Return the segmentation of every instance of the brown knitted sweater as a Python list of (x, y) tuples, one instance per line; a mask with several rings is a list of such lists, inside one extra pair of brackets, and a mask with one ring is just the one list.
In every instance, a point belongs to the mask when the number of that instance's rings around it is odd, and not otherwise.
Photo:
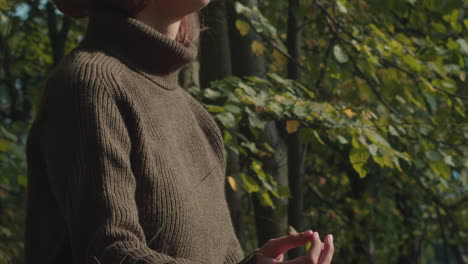
[(25, 240), (25, 264), (80, 264), (99, 263), (104, 264), (157, 263), (190, 264), (255, 263), (255, 249), (245, 255), (234, 232), (225, 196), (225, 155), (222, 134), (210, 113), (188, 93), (178, 85), (178, 74), (182, 66), (196, 59), (197, 47), (191, 42), (187, 47), (165, 36), (146, 24), (117, 11), (101, 10), (91, 16), (84, 40), (62, 60), (49, 77), (37, 115), (30, 130), (27, 142), (28, 183)]

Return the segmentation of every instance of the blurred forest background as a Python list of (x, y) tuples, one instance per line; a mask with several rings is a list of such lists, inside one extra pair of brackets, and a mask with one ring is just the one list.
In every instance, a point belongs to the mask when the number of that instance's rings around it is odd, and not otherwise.
[[(201, 35), (199, 60), (185, 68), (180, 77), (181, 84), (206, 106), (216, 119), (223, 131), (228, 164), (226, 188), (235, 228), (245, 250), (251, 250), (272, 238), (309, 229), (334, 234), (336, 249), (334, 263), (468, 263), (468, 124), (467, 119), (468, 81), (468, 1), (461, 0), (216, 0), (201, 12), (202, 21), (206, 28)], [(46, 79), (54, 65), (80, 41), (86, 28), (86, 19), (74, 20), (65, 17), (49, 2), (42, 0), (0, 0), (0, 263), (22, 263), (26, 177), (25, 140)], [(304, 254), (303, 247), (289, 252), (289, 258)]]

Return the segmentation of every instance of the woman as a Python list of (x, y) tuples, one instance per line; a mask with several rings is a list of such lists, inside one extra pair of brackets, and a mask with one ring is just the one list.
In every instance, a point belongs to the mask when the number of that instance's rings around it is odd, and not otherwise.
[(49, 76), (36, 119), (31, 128), (27, 143), (28, 183), (25, 243), (26, 263), (54, 264), (59, 263), (87, 264), (92, 263), (211, 263), (264, 263), (283, 262), (283, 252), (312, 241), (313, 245), (307, 254), (284, 263), (331, 263), (333, 244), (330, 234), (323, 244), (317, 234), (311, 231), (270, 240), (262, 247), (245, 254), (236, 238), (225, 198), (225, 163), (222, 135), (213, 118), (194, 98), (178, 85), (178, 74), (181, 67), (196, 59), (197, 51), (195, 40), (198, 36), (195, 13), (207, 4), (209, 0), (157, 0), (137, 1), (55, 0), (56, 6), (66, 14), (76, 18), (89, 16), (89, 24), (83, 41), (61, 61)]

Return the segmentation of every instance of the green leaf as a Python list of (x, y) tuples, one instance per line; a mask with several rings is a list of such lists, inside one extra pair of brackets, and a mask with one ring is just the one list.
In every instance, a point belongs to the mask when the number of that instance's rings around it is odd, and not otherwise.
[(361, 178), (363, 178), (366, 176), (367, 172), (364, 168), (364, 166), (369, 158), (369, 153), (366, 149), (360, 148), (358, 149), (354, 148), (350, 151), (350, 155), (349, 158), (353, 167), (358, 173)]
[(449, 167), (444, 163), (442, 162), (431, 162), (429, 165), (437, 176), (439, 176), (445, 179), (450, 179), (451, 175), (451, 171)]
[(325, 144), (318, 134), (316, 130), (313, 130), (313, 134), (317, 140), (317, 141), (323, 145), (325, 145)]
[(222, 123), (226, 128), (230, 128), (235, 126), (236, 125), (236, 121), (234, 116), (232, 113), (228, 112), (221, 112), (223, 113), (216, 114), (216, 116)]
[(348, 14), (348, 11), (346, 7), (342, 1), (340, 0), (338, 0), (336, 3), (339, 11), (346, 14), (347, 12)]
[(229, 145), (226, 146), (230, 149), (230, 150), (238, 155), (239, 155), (240, 152), (242, 152), (242, 154), (246, 155), (245, 151), (242, 149), (240, 150), (236, 147)]
[(349, 142), (347, 139), (340, 135), (339, 136), (338, 134), (337, 139), (340, 144), (348, 144)]
[(253, 88), (246, 84), (242, 82), (238, 82), (240, 83), (238, 84), (240, 88), (244, 90), (246, 94), (253, 96), (257, 95), (256, 94), (256, 92)]
[(257, 192), (260, 190), (260, 189), (255, 179), (248, 175), (244, 173), (241, 175), (241, 179), (242, 179), (245, 186), (245, 188), (248, 193)]
[(388, 126), (389, 132), (392, 136), (400, 137), (398, 136), (400, 136), (397, 130), (391, 125)]
[(308, 116), (309, 112), (307, 110), (309, 109), (303, 105), (296, 103), (295, 103), (293, 107), (293, 112), (297, 117), (301, 117), (302, 118)]
[(240, 143), (241, 145), (242, 146), (250, 150), (251, 152), (256, 153), (258, 150), (254, 142), (246, 142), (244, 141)]
[(210, 88), (206, 88), (205, 90), (204, 88), (204, 97), (208, 98), (209, 99), (216, 99), (222, 96), (221, 93)]
[(412, 55), (410, 54), (411, 55), (406, 55), (401, 58), (403, 62), (409, 66), (413, 71), (420, 72), (423, 70), (423, 63)]
[(237, 105), (227, 104), (229, 105), (225, 105), (224, 108), (229, 111), (233, 113), (237, 113), (236, 114), (241, 112), (242, 111), (240, 107), (236, 106)]
[(432, 96), (428, 93), (424, 93), (424, 96), (426, 101), (430, 108), (432, 112), (436, 112), (437, 110), (437, 102), (433, 96)]
[(458, 44), (460, 48), (461, 53), (463, 53), (463, 54), (468, 56), (468, 46), (467, 42), (463, 39), (459, 38), (461, 39), (457, 39), (456, 41)]
[(437, 31), (441, 33), (446, 33), (446, 31), (447, 31), (445, 26), (441, 23), (432, 23), (433, 28)]
[(378, 133), (374, 131), (366, 131), (366, 134), (369, 139), (375, 144), (379, 146), (384, 146), (390, 148), (392, 148), (391, 147), (387, 140), (384, 138)]
[(230, 132), (226, 129), (224, 129), (223, 132), (223, 140), (225, 144), (229, 143), (232, 139), (232, 136)]
[(5, 227), (1, 226), (0, 227), (0, 234), (3, 236), (8, 238), (12, 236), (13, 234), (13, 232), (9, 229)]
[(27, 185), (27, 176), (25, 174), (21, 174), (19, 175), (18, 176), (18, 184), (19, 184), (24, 187), (28, 186)]
[(335, 45), (333, 49), (334, 55), (338, 62), (343, 63), (345, 63), (349, 61), (349, 58), (345, 51), (339, 45)]
[(430, 150), (425, 152), (425, 156), (431, 161), (440, 161), (442, 159), (442, 155), (437, 151), (433, 150)]
[(368, 148), (369, 152), (372, 156), (376, 156), (377, 155), (378, 147), (377, 145), (373, 144), (369, 144)]
[(445, 164), (450, 165), (448, 166), (456, 167), (456, 162), (453, 156), (447, 155), (444, 154), (444, 160)]
[(208, 111), (211, 112), (223, 112), (226, 110), (223, 107), (214, 105), (209, 105), (207, 108)]
[(0, 139), (0, 151), (5, 152), (9, 151), (11, 148), (11, 142), (8, 141), (4, 139)]
[(14, 142), (18, 141), (17, 140), (17, 136), (7, 130), (5, 127), (1, 126), (0, 127), (0, 131), (4, 137), (5, 136), (8, 139)]
[(255, 160), (251, 162), (251, 167), (259, 177), (259, 178), (264, 179), (266, 179), (266, 175), (262, 168), (262, 164), (259, 161)]
[(5, 10), (3, 11), (10, 10), (10, 8), (7, 2), (7, 0), (0, 0), (0, 10)]
[(275, 206), (268, 192), (266, 191), (261, 191), (259, 195), (261, 205), (267, 207), (275, 208)]
[(239, 14), (243, 14), (249, 12), (249, 8), (245, 6), (238, 1), (235, 1), (234, 5), (235, 11)]
[(394, 168), (392, 161), (392, 159), (388, 156), (378, 157), (380, 156), (373, 156), (373, 160), (383, 168), (383, 167)]
[(254, 114), (248, 116), (249, 124), (253, 127), (263, 130), (264, 128), (265, 122), (259, 118), (257, 114), (254, 113)]

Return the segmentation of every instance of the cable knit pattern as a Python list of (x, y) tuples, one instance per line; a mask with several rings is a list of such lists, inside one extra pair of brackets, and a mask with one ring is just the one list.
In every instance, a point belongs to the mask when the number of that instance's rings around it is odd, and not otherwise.
[(25, 239), (25, 264), (85, 264), (96, 263), (107, 264), (162, 263), (185, 264), (232, 264), (237, 263), (254, 264), (256, 249), (245, 254), (234, 232), (225, 196), (226, 164), (222, 134), (211, 114), (176, 82), (180, 68), (196, 58), (197, 48), (194, 43), (184, 46), (141, 22), (116, 11), (98, 10), (91, 15), (84, 40), (61, 61), (49, 76), (38, 111), (27, 139), (28, 188)]

